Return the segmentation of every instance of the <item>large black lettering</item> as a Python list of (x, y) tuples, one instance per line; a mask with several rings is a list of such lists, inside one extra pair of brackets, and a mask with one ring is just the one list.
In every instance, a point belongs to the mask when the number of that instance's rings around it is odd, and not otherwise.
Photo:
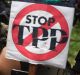
[(23, 33), (24, 27), (23, 26), (19, 26), (19, 30), (18, 39), (18, 44), (22, 45), (23, 41)]
[(33, 19), (33, 24), (37, 23), (36, 22), (36, 20), (38, 16), (31, 16), (35, 19)]
[[(33, 35), (33, 41), (32, 45), (36, 47), (37, 49), (38, 45), (37, 47), (38, 41), (39, 40), (44, 41), (48, 39), (48, 31), (46, 29), (42, 28), (33, 27), (33, 32), (32, 37)], [(39, 39), (38, 37), (39, 29), (41, 29), (43, 33), (42, 39)]]
[(38, 22), (38, 24), (43, 25), (45, 25), (47, 23), (49, 27), (52, 23), (56, 22), (55, 21), (54, 17), (50, 17), (47, 19), (46, 17), (42, 16), (41, 17), (33, 15), (27, 15), (26, 18), (26, 23), (29, 23), (27, 24), (31, 23), (36, 24), (37, 20)]
[(29, 29), (27, 30), (30, 31), (29, 26), (19, 26), (19, 30), (18, 37), (18, 43), (19, 45), (23, 45), (24, 39), (23, 38), (24, 28), (25, 28)]
[[(57, 43), (62, 44), (67, 42), (68, 38), (68, 36), (66, 35), (68, 35), (64, 30), (58, 29), (51, 29), (50, 38), (51, 36), (50, 46), (49, 50), (53, 50), (57, 47), (56, 46)], [(32, 27), (33, 30), (32, 35), (32, 46), (36, 46), (34, 47), (38, 48), (38, 43), (39, 39), (41, 41), (46, 41), (48, 38), (48, 34), (49, 36), (48, 31), (48, 30), (44, 28), (40, 27)], [(24, 32), (24, 28), (27, 28), (30, 33), (30, 27), (28, 26), (19, 25), (15, 25), (14, 24), (13, 29), (16, 28), (18, 29), (18, 43), (19, 45), (23, 45), (24, 39), (23, 38)], [(57, 31), (59, 31), (61, 33), (61, 37), (60, 41), (57, 41), (57, 36), (56, 38), (57, 34), (56, 35)], [(43, 36), (42, 37), (41, 39), (37, 38), (41, 35)], [(42, 33), (39, 35), (39, 34), (41, 30)], [(26, 33), (26, 35), (27, 35), (27, 34)], [(43, 34), (44, 35), (42, 35), (42, 34)]]
[[(51, 40), (50, 49), (51, 50), (55, 49), (56, 45), (56, 43), (63, 44), (61, 43), (66, 43), (68, 39), (68, 37), (65, 31), (64, 30), (56, 29), (51, 29), (51, 38), (52, 36)], [(57, 36), (56, 33), (57, 31), (60, 31), (61, 35), (61, 40), (59, 41), (58, 42), (55, 36)], [(54, 37), (53, 38), (53, 36), (54, 36)]]
[(48, 22), (48, 26), (49, 26), (56, 21), (55, 20), (52, 16), (51, 18), (49, 18)]
[(63, 43), (66, 43), (68, 39), (67, 33), (65, 31), (60, 29), (56, 29), (56, 31), (60, 31), (61, 33), (61, 40), (56, 42), (61, 44)]
[(32, 15), (28, 15), (26, 18), (26, 23), (31, 23), (31, 18), (30, 20), (31, 16)]
[(56, 45), (56, 40), (57, 42), (56, 35), (56, 30), (55, 29), (51, 29), (51, 35), (50, 33), (51, 39), (50, 46), (49, 50), (51, 50), (55, 49)]
[[(43, 16), (38, 19), (38, 23), (41, 25), (43, 25), (47, 23), (47, 19)], [(41, 19), (42, 19), (42, 20), (41, 21)], [(43, 20), (45, 21), (42, 21)]]

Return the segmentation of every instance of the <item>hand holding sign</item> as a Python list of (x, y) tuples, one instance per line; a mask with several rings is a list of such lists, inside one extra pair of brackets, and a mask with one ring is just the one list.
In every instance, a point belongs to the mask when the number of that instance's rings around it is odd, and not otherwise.
[[(23, 2), (15, 2), (14, 0), (13, 5), (14, 8), (14, 5), (19, 5), (17, 4), (21, 5), (17, 8), (19, 8), (19, 12), (18, 10), (17, 13), (14, 17), (15, 18), (10, 20), (13, 20), (11, 27), (11, 28), (12, 29), (8, 30), (12, 32), (8, 34), (11, 36), (7, 38), (10, 38), (11, 42), (9, 41), (8, 40), (8, 45), (10, 45), (10, 43), (14, 44), (11, 46), (14, 47), (17, 52), (17, 53), (23, 58), (17, 59), (18, 60), (27, 61), (28, 60), (29, 62), (35, 64), (33, 63), (40, 64), (45, 64), (53, 65), (54, 62), (57, 65), (61, 65), (61, 67), (65, 67), (66, 60), (68, 51), (69, 37), (71, 30), (70, 31), (71, 27), (72, 19), (70, 24), (70, 18), (74, 18), (71, 16), (73, 16), (72, 12), (75, 10), (72, 8), (65, 7), (59, 6), (50, 5), (44, 4), (26, 3), (24, 1), (22, 5), (22, 3)], [(66, 15), (69, 15), (68, 18), (65, 14), (68, 10), (72, 13), (70, 15), (68, 14)], [(20, 6), (21, 8), (24, 4), (24, 6), (26, 6), (21, 9)], [(8, 47), (11, 50), (9, 46)], [(13, 54), (15, 53), (14, 51)], [(68, 22), (69, 20), (69, 24)], [(46, 60), (46, 63), (45, 62)]]

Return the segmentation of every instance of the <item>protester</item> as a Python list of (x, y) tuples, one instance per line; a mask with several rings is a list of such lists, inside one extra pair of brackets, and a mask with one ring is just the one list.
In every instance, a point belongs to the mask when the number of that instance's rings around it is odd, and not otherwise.
[[(7, 48), (6, 49), (7, 29), (8, 29), (8, 25), (5, 24), (5, 23), (1, 23), (1, 25), (0, 25), (0, 75), (11, 75), (11, 71), (12, 69), (19, 69), (20, 70), (21, 69), (21, 65), (20, 62), (14, 60), (10, 60), (5, 58), (6, 52), (7, 51)], [(1, 8), (4, 7), (5, 8), (5, 5), (4, 4), (2, 4), (3, 6), (0, 8), (2, 12), (4, 9)], [(24, 69), (28, 69), (28, 68), (24, 68), (28, 65), (26, 65), (23, 67), (23, 63), (22, 66)], [(80, 18), (79, 16), (76, 17)], [(79, 7), (79, 4), (78, 4)], [(79, 1), (80, 2), (80, 0)], [(1, 5), (1, 4), (0, 5)], [(25, 63), (26, 64), (26, 63)]]
[(6, 52), (7, 50), (6, 45), (7, 31), (8, 25), (7, 25), (3, 23), (0, 25), (0, 75), (11, 75), (11, 70), (14, 69), (20, 69), (20, 62), (14, 60), (10, 60), (5, 58)]
[(8, 5), (3, 1), (5, 0), (1, 0), (0, 3), (0, 75), (11, 75), (11, 70), (14, 69), (20, 69), (20, 62), (13, 60), (6, 59), (6, 57), (5, 57), (7, 49), (6, 46), (7, 35), (8, 25), (5, 24), (8, 24), (9, 18), (9, 13), (10, 9), (9, 11), (10, 6), (9, 8)]
[(11, 75), (11, 71), (12, 69), (16, 69), (19, 70), (20, 68), (20, 63), (17, 61), (6, 59), (5, 56), (7, 48), (5, 46), (2, 50), (2, 51), (0, 55), (0, 75)]

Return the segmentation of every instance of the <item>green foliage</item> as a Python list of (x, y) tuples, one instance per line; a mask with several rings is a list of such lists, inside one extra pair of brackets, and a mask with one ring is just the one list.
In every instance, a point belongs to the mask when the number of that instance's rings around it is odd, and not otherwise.
[(62, 0), (46, 0), (44, 1), (55, 2), (60, 2)]
[(79, 21), (78, 25), (75, 26), (72, 31), (71, 37), (72, 41), (70, 42), (69, 55), (69, 59), (68, 59), (72, 66), (74, 65), (75, 61), (75, 56), (76, 58), (78, 51), (79, 53), (80, 47), (80, 23)]

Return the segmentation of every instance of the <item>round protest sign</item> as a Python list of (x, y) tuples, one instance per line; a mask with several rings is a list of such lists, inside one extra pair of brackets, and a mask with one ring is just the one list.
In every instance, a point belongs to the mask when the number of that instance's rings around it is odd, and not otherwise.
[[(69, 35), (69, 30), (67, 22), (65, 18), (61, 12), (59, 10), (52, 6), (44, 4), (34, 4), (27, 6), (20, 11), (15, 18), (13, 22), (12, 33), (12, 38), (15, 45), (19, 52), (26, 57), (33, 60), (41, 61), (48, 60), (55, 57), (63, 51), (67, 43)], [(26, 15), (26, 19), (27, 19), (25, 23), (27, 24), (25, 25), (21, 25), (21, 22), (25, 20), (23, 19)], [(25, 27), (27, 29), (27, 33), (25, 38), (23, 38), (24, 32)], [(60, 26), (60, 30), (59, 28), (54, 28), (54, 27), (58, 22)], [(46, 47), (42, 46), (43, 43), (41, 42), (48, 43), (49, 43)], [(46, 15), (42, 12), (44, 12), (48, 13), (45, 17), (43, 16), (39, 16), (42, 14)], [(46, 18), (47, 15), (49, 15), (50, 13), (50, 17)], [(47, 48), (44, 53), (43, 51), (44, 50), (42, 49)], [(56, 37), (57, 36), (59, 37), (59, 42)], [(37, 15), (37, 13), (38, 13), (41, 12), (43, 13)], [(34, 12), (33, 15), (28, 14), (31, 13)], [(60, 36), (58, 36), (57, 33), (60, 33)], [(48, 49), (47, 47), (47, 46), (49, 45)], [(34, 23), (33, 24), (33, 25), (30, 24)], [(39, 47), (43, 47), (43, 48), (41, 48)], [(35, 50), (36, 48), (36, 52)], [(40, 25), (37, 25), (38, 24)]]

